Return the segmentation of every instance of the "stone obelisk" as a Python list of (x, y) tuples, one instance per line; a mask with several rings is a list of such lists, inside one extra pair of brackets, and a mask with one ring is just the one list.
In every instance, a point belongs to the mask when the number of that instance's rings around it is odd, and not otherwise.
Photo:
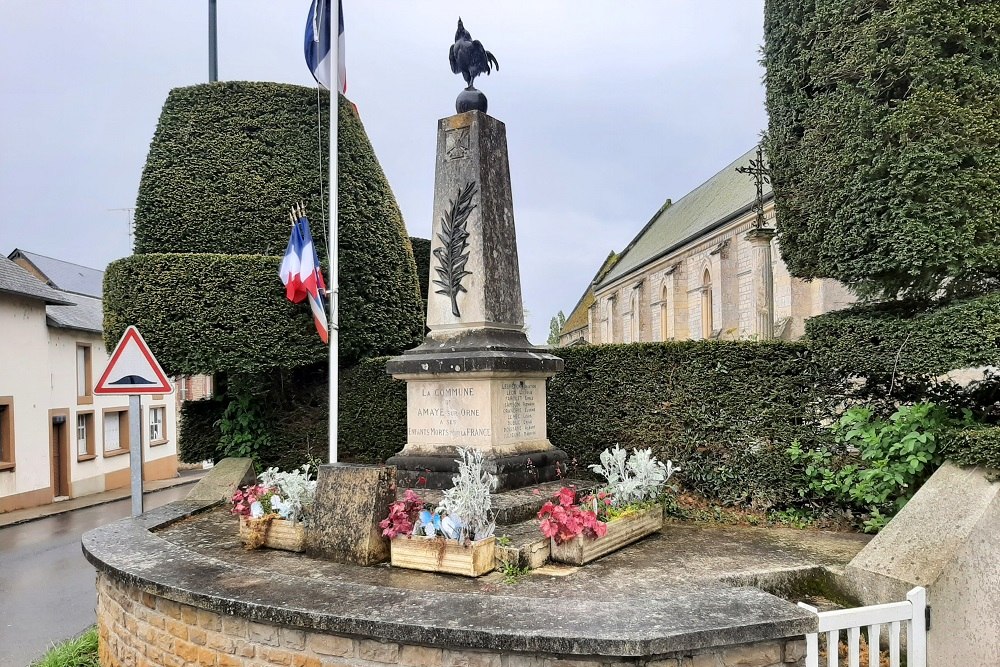
[(423, 344), (388, 362), (387, 372), (407, 382), (407, 441), (401, 452), (387, 462), (396, 466), (399, 484), (414, 484), (422, 477), (429, 488), (450, 488), (458, 448), (480, 449), (503, 490), (556, 479), (567, 454), (551, 446), (546, 433), (546, 379), (563, 369), (563, 360), (530, 344), (525, 335), (505, 129), (503, 123), (481, 111), (470, 111), (439, 120), (427, 319), (428, 333)]

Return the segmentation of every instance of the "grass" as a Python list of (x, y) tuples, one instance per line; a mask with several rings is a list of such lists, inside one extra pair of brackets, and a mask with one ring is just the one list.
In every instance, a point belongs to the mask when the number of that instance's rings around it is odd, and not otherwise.
[(39, 661), (32, 663), (31, 667), (99, 667), (98, 652), (98, 633), (95, 625), (77, 637), (52, 647)]

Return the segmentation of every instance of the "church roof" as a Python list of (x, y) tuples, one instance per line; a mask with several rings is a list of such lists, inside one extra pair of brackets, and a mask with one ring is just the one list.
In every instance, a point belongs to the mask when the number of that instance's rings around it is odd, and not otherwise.
[[(662, 208), (623, 251), (618, 262), (598, 284), (605, 285), (634, 271), (692, 241), (718, 226), (748, 211), (756, 196), (756, 188), (753, 180), (749, 175), (736, 172), (735, 168), (748, 166), (756, 151), (756, 146), (676, 202)], [(765, 200), (773, 194), (770, 185), (764, 185)]]
[(587, 326), (589, 322), (588, 311), (595, 301), (594, 287), (615, 264), (619, 257), (617, 253), (611, 251), (579, 300), (560, 331), (560, 335)]
[(12, 261), (22, 257), (36, 268), (47, 280), (49, 285), (59, 290), (76, 294), (80, 294), (101, 299), (103, 289), (103, 271), (67, 262), (16, 248), (9, 256)]
[(61, 304), (68, 305), (73, 303), (64, 295), (53, 289), (31, 274), (27, 270), (8, 259), (0, 256), (0, 291), (40, 300), (48, 304)]

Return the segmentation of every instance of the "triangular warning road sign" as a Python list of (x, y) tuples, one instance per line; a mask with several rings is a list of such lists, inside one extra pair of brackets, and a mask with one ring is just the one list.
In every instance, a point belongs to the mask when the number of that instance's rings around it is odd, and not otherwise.
[(172, 392), (172, 388), (164, 372), (135, 326), (129, 326), (111, 356), (107, 367), (94, 389), (94, 394), (100, 395), (117, 394), (168, 394)]

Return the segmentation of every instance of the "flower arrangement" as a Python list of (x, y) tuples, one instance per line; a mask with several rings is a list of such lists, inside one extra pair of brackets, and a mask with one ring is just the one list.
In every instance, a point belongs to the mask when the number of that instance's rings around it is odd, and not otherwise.
[(600, 504), (611, 500), (604, 496), (600, 498), (589, 496), (583, 499), (582, 504), (576, 503), (576, 490), (571, 487), (562, 487), (555, 498), (556, 502), (549, 501), (544, 504), (538, 514), (541, 532), (547, 537), (555, 540), (557, 544), (562, 544), (581, 534), (594, 538), (601, 537), (607, 533), (607, 524), (599, 519), (596, 509), (591, 509), (591, 503), (598, 500)]
[(564, 486), (551, 501), (544, 503), (538, 514), (541, 532), (559, 544), (566, 543), (579, 535), (596, 538), (607, 535), (607, 522), (634, 514), (660, 502), (665, 492), (667, 482), (678, 469), (669, 461), (665, 464), (657, 460), (649, 449), (633, 451), (631, 455), (617, 444), (613, 449), (602, 452), (599, 463), (588, 467), (605, 478), (605, 484), (594, 493), (578, 499), (576, 489)]
[(298, 524), (306, 517), (315, 497), (316, 481), (310, 478), (310, 466), (307, 464), (294, 471), (284, 472), (272, 467), (260, 474), (256, 483), (236, 490), (232, 497), (232, 514), (237, 515), (246, 520), (249, 527), (249, 536), (245, 539), (246, 547), (251, 550), (260, 547), (264, 542), (268, 524), (275, 519), (284, 519)]
[(453, 477), (453, 487), (444, 491), (440, 505), (432, 512), (418, 494), (411, 489), (406, 490), (403, 499), (390, 504), (389, 516), (380, 523), (383, 535), (391, 539), (400, 536), (442, 537), (464, 543), (485, 539), (494, 534), (495, 522), (491, 513), (492, 505), (491, 493), (499, 485), (496, 476), (484, 470), (482, 451), (459, 449), (458, 474)]
[(622, 510), (629, 507), (645, 506), (661, 501), (666, 491), (666, 484), (675, 472), (681, 471), (668, 460), (665, 464), (652, 455), (652, 449), (636, 449), (629, 455), (627, 451), (616, 444), (612, 450), (605, 449), (600, 456), (600, 463), (589, 465), (591, 470), (605, 478), (606, 483), (601, 490), (612, 501), (607, 505), (612, 510)]

